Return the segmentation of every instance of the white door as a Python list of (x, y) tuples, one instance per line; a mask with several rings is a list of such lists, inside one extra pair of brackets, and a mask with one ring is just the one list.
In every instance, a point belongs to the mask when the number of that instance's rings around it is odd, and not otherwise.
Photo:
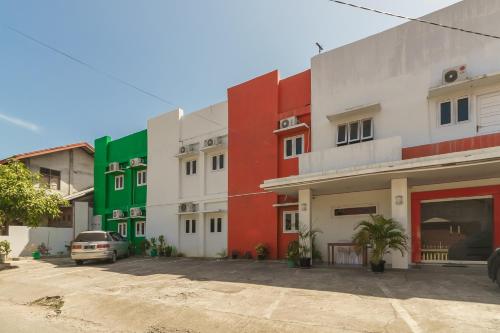
[(493, 93), (487, 94), (478, 97), (478, 134), (487, 134), (489, 133), (500, 132), (500, 92)]

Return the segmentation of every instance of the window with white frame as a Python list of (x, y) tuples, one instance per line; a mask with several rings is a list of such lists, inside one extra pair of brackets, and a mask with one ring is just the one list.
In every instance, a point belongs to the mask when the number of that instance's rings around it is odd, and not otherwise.
[(337, 127), (337, 146), (343, 146), (341, 145), (352, 144), (372, 140), (374, 137), (373, 119), (370, 118), (363, 119), (354, 121), (347, 123), (339, 124)]
[(212, 161), (212, 171), (216, 171), (224, 169), (225, 159), (225, 158), (224, 154), (219, 154), (211, 157)]
[(283, 233), (295, 233), (299, 231), (299, 215), (298, 211), (284, 211), (283, 214)]
[(194, 219), (190, 219), (192, 220), (187, 219), (185, 222), (185, 233), (196, 233), (196, 220)]
[(145, 235), (145, 221), (138, 221), (136, 222), (135, 231), (135, 236), (137, 237), (141, 237)]
[(445, 100), (439, 103), (438, 122), (439, 126), (444, 126), (462, 123), (470, 120), (470, 107), (469, 96)]
[(137, 172), (137, 186), (143, 186), (147, 184), (147, 174), (146, 170), (142, 170)]
[(304, 135), (300, 135), (298, 136), (290, 137), (284, 139), (284, 158), (286, 159), (295, 157), (303, 153), (304, 151)]
[(124, 175), (116, 175), (114, 179), (115, 190), (123, 190), (124, 188)]
[(118, 223), (118, 233), (123, 237), (127, 237), (127, 223)]
[(191, 160), (185, 162), (185, 171), (186, 175), (195, 175), (197, 172), (197, 160)]

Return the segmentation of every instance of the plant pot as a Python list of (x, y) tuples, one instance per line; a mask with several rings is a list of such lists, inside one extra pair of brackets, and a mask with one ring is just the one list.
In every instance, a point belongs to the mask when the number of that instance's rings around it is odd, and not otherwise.
[(32, 258), (36, 260), (39, 260), (41, 258), (41, 254), (40, 251), (33, 251), (32, 254)]
[(304, 258), (300, 258), (300, 267), (303, 268), (310, 268), (311, 266), (311, 258), (307, 257), (302, 257)]
[(290, 268), (295, 268), (296, 266), (296, 261), (291, 259), (288, 259), (287, 262), (287, 266)]
[(382, 259), (379, 263), (375, 264), (373, 262), (369, 263), (371, 264), (371, 270), (374, 272), (379, 273), (383, 273), (385, 270), (385, 261), (383, 260)]
[(7, 259), (7, 255), (2, 253), (1, 255), (0, 253), (0, 263), (5, 263)]
[(152, 257), (156, 257), (158, 255), (157, 250), (158, 249), (153, 248), (152, 250), (151, 248), (150, 255)]
[(266, 258), (266, 256), (264, 255), (257, 255), (257, 259), (260, 260), (265, 260)]

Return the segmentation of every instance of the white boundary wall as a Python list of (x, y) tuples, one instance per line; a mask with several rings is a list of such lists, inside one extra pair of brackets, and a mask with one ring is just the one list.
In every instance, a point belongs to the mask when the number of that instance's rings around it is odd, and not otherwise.
[(45, 227), (31, 228), (23, 226), (9, 226), (9, 236), (0, 236), (0, 241), (5, 240), (10, 242), (12, 251), (8, 257), (14, 257), (31, 256), (32, 251), (36, 250), (42, 242), (49, 248), (49, 254), (56, 254), (60, 252), (67, 253), (67, 250), (65, 246), (71, 242), (73, 238), (73, 228), (59, 228)]

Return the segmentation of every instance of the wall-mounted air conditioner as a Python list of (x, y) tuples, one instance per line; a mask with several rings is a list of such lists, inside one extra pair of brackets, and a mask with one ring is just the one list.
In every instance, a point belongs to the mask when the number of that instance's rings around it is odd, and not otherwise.
[(191, 153), (196, 151), (196, 144), (188, 144), (190, 145), (185, 145), (180, 147), (179, 152), (179, 154), (184, 154)]
[(223, 137), (221, 136), (217, 136), (219, 137), (215, 137), (207, 139), (204, 142), (204, 147), (210, 147), (219, 145), (223, 144)]
[(136, 207), (130, 209), (130, 217), (141, 217), (142, 215), (142, 210), (140, 208)]
[(118, 162), (113, 162), (108, 165), (108, 171), (118, 171), (120, 170), (120, 166)]
[(124, 217), (123, 211), (121, 210), (113, 210), (113, 219), (119, 219)]
[(142, 158), (134, 158), (130, 160), (130, 167), (136, 167), (142, 164), (143, 162)]
[(461, 65), (444, 70), (443, 73), (442, 80), (443, 84), (448, 84), (460, 81), (466, 80), (467, 78), (467, 69), (466, 65)]
[(293, 116), (295, 117), (290, 117), (280, 120), (279, 126), (280, 124), (280, 129), (284, 129), (298, 124), (298, 120), (297, 117)]
[(189, 202), (185, 202), (187, 203), (183, 203), (179, 204), (179, 212), (182, 213), (196, 212), (197, 210), (197, 206), (195, 203)]

